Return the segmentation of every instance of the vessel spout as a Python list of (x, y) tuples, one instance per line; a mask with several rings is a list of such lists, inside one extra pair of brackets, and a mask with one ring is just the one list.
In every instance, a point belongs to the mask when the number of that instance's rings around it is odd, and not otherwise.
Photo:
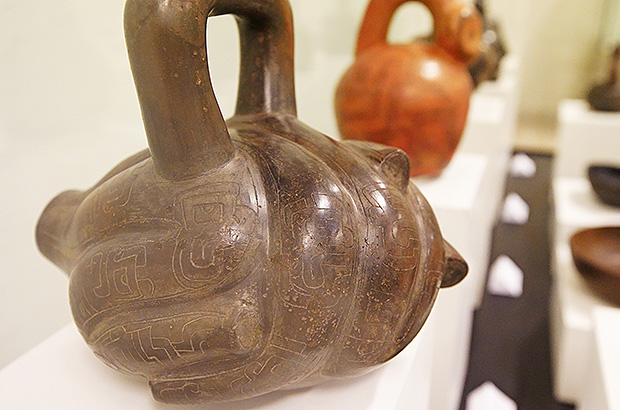
[(36, 243), (41, 253), (52, 262), (62, 268), (65, 272), (69, 273), (74, 263), (74, 258), (71, 254), (70, 248), (65, 246), (67, 233), (71, 226), (75, 212), (82, 200), (83, 195), (81, 191), (72, 190), (63, 192), (54, 198), (47, 206), (41, 215), (37, 224), (36, 231)]

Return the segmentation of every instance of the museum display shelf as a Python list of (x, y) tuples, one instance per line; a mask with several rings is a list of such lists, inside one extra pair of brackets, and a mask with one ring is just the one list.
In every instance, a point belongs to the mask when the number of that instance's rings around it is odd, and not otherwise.
[(554, 177), (578, 177), (585, 176), (589, 165), (596, 163), (608, 163), (612, 165), (620, 162), (618, 155), (620, 151), (620, 113), (597, 112), (590, 109), (588, 103), (583, 100), (565, 100), (559, 105), (558, 120), (558, 133), (556, 155), (554, 170)]
[[(470, 291), (481, 285), (481, 278), (484, 274), (486, 262), (483, 258), (489, 243), (482, 239), (488, 227), (488, 222), (485, 217), (492, 205), (484, 202), (485, 198), (490, 195), (488, 190), (492, 188), (484, 183), (488, 167), (488, 161), (483, 155), (466, 153), (457, 153), (450, 164), (438, 178), (413, 178), (414, 182), (429, 202), (436, 216), (443, 236), (464, 256), (469, 266), (469, 274), (459, 286), (463, 288), (470, 287), (465, 293), (469, 299), (463, 307), (473, 308), (475, 302)], [(456, 289), (444, 289), (451, 293)]]
[[(508, 105), (505, 97), (476, 94), (472, 98), (469, 120), (459, 152), (482, 155), (488, 160), (488, 166), (484, 176), (485, 196), (481, 202), (486, 209), (484, 213), (484, 225), (489, 228), (480, 233), (486, 243), (490, 244), (493, 227), (497, 220), (505, 183), (506, 173), (511, 152), (511, 143), (512, 137), (507, 129), (509, 120), (507, 112)], [(475, 296), (477, 306), (481, 302), (482, 294), (482, 289), (480, 285)], [(488, 259), (491, 246), (487, 246), (483, 258)]]
[(610, 306), (590, 290), (576, 269), (571, 256), (569, 244), (570, 237), (579, 230), (592, 227), (620, 225), (620, 209), (604, 204), (597, 199), (586, 177), (556, 177), (553, 181), (553, 191), (555, 208), (554, 235), (555, 242), (552, 271), (555, 281), (554, 285), (551, 311), (552, 345), (555, 381), (554, 389), (556, 397), (563, 401), (579, 403), (583, 400), (588, 379), (587, 369), (595, 354), (594, 347), (594, 334), (593, 311), (602, 306)]
[(305, 410), (325, 408), (376, 410), (429, 410), (430, 375), (434, 346), (434, 321), (431, 317), (416, 338), (403, 352), (381, 367), (364, 376), (347, 380), (340, 380), (308, 388), (288, 391), (281, 391), (243, 401), (199, 406), (167, 405), (154, 401), (145, 379), (124, 375), (107, 367), (94, 356), (82, 339), (73, 324), (67, 325), (51, 337), (0, 371), (0, 407), (9, 409), (34, 410), (45, 408), (61, 408), (65, 410), (81, 410), (85, 408), (92, 410), (126, 409), (139, 410), (155, 409), (180, 410), (195, 410), (207, 408), (211, 410), (287, 410), (292, 409)]
[(583, 397), (578, 406), (578, 410), (616, 410), (620, 409), (620, 372), (620, 308), (598, 307), (593, 310), (594, 333), (593, 348), (594, 353), (589, 368), (583, 391)]
[(553, 285), (551, 307), (551, 325), (552, 359), (554, 374), (554, 394), (559, 401), (579, 403), (584, 396), (584, 386), (588, 378), (587, 372), (589, 364), (593, 359), (594, 351), (594, 330), (593, 311), (599, 307), (611, 307), (611, 305), (601, 299), (589, 289), (575, 267), (573, 263), (568, 243), (558, 243), (554, 250), (552, 266), (555, 281)]
[(603, 203), (597, 199), (586, 177), (575, 178), (557, 177), (553, 181), (553, 190), (555, 209), (555, 244), (567, 244), (571, 235), (580, 229), (603, 226), (620, 226), (620, 208), (611, 206)]
[[(596, 112), (591, 110), (586, 102), (581, 100), (566, 100), (561, 103), (559, 110), (558, 143), (553, 173), (553, 195), (555, 211), (555, 219), (552, 225), (554, 245), (552, 268), (554, 280), (551, 309), (552, 353), (554, 369), (554, 393), (559, 400), (576, 403), (580, 409), (588, 400), (588, 390), (595, 389), (592, 375), (588, 375), (588, 369), (598, 355), (595, 339), (595, 311), (602, 307), (612, 308), (609, 304), (602, 300), (589, 289), (573, 263), (569, 245), (570, 237), (579, 230), (596, 227), (620, 225), (620, 209), (603, 203), (596, 196), (587, 177), (588, 167), (593, 164), (608, 163), (612, 164), (617, 161), (620, 148), (620, 118), (618, 114)], [(591, 406), (582, 408), (599, 409)]]
[(463, 139), (459, 148), (460, 151), (485, 154), (497, 160), (497, 155), (504, 156), (508, 155), (512, 149), (512, 143), (514, 138), (519, 94), (518, 90), (519, 82), (519, 61), (517, 56), (507, 56), (502, 65), (500, 76), (497, 81), (482, 83), (472, 96), (467, 125)]
[[(478, 154), (485, 156), (488, 162), (484, 183), (486, 197), (482, 202), (486, 208), (483, 215), (488, 219), (483, 223), (490, 228), (482, 232), (483, 240), (490, 244), (493, 227), (497, 220), (503, 195), (507, 170), (512, 151), (512, 146), (515, 134), (519, 81), (518, 58), (509, 55), (503, 62), (499, 79), (493, 82), (483, 82), (472, 96), (467, 126), (458, 152)], [(477, 306), (481, 302), (483, 286), (479, 286), (475, 297)], [(488, 261), (490, 250), (488, 245), (483, 258)]]
[(440, 293), (431, 316), (436, 319), (435, 351), (442, 353), (434, 356), (432, 368), (431, 409), (457, 409), (466, 373), (473, 313), (477, 303), (476, 296), (484, 285), (487, 262), (486, 258), (489, 242), (486, 232), (490, 231), (489, 221), (486, 217), (492, 204), (484, 203), (492, 186), (484, 183), (488, 168), (488, 160), (484, 155), (458, 152), (439, 178), (431, 179), (413, 179), (431, 205), (437, 217), (443, 236), (459, 250), (469, 264), (469, 274), (459, 285), (449, 289), (443, 289)]

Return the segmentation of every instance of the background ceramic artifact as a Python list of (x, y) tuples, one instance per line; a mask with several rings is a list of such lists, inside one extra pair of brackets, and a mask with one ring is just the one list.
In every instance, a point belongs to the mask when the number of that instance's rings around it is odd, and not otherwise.
[(603, 202), (609, 205), (620, 207), (620, 168), (612, 166), (602, 165), (593, 165), (588, 168), (588, 178), (597, 197)]
[(620, 227), (604, 227), (584, 230), (580, 231), (571, 237), (570, 244), (575, 265), (589, 287), (602, 298), (612, 303), (620, 305)]
[[(284, 388), (307, 386), (330, 379), (359, 375), (394, 357), (416, 336), (430, 312), (439, 288), (454, 285), (466, 275), (467, 265), (443, 239), (429, 205), (409, 179), (409, 159), (401, 150), (364, 142), (337, 142), (313, 130), (297, 120), (294, 88), (292, 18), (286, 0), (207, 0), (196, 2), (177, 0), (128, 0), (125, 11), (126, 42), (150, 148), (122, 162), (90, 190), (62, 192), (44, 210), (36, 230), (40, 251), (70, 275), (70, 303), (77, 326), (94, 353), (114, 369), (147, 377), (155, 399), (170, 403), (198, 403), (244, 399)], [(205, 29), (208, 16), (228, 13), (238, 16), (242, 52), (239, 91), (235, 117), (224, 123), (212, 90), (207, 63)]]
[(507, 52), (502, 33), (501, 28), (497, 21), (490, 19), (486, 12), (484, 0), (477, 0), (475, 4), (478, 11), (482, 17), (483, 25), (483, 31), (480, 55), (469, 65), (469, 71), (472, 77), (475, 87), (485, 81), (494, 81), (498, 79), (499, 70), (501, 61)]
[(614, 50), (611, 56), (609, 77), (606, 83), (598, 85), (592, 88), (587, 97), (588, 102), (593, 109), (600, 111), (606, 111), (615, 112), (620, 111), (620, 84), (618, 83), (618, 79), (620, 67), (620, 46), (617, 46)]
[(355, 61), (342, 78), (336, 90), (335, 101), (336, 116), (342, 138), (383, 143), (403, 149), (410, 156), (412, 176), (436, 176), (447, 166), (460, 140), (466, 120), (472, 87), (472, 81), (467, 69), (467, 63), (479, 53), (481, 24), (478, 14), (473, 5), (455, 0), (425, 0), (420, 2), (429, 8), (434, 20), (434, 32), (432, 41), (419, 40), (406, 44), (387, 44), (386, 37), (391, 19), (397, 8), (408, 0), (371, 0), (359, 33)]

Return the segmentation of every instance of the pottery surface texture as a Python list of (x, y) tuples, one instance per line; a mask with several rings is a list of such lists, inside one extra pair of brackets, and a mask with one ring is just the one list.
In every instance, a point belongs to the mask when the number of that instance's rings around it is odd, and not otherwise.
[[(93, 352), (113, 369), (146, 377), (156, 399), (167, 403), (202, 403), (244, 399), (285, 388), (307, 386), (331, 379), (359, 375), (394, 357), (415, 337), (429, 315), (439, 288), (454, 285), (466, 275), (467, 265), (443, 239), (430, 206), (409, 179), (409, 158), (399, 149), (358, 141), (338, 142), (309, 128), (296, 118), (293, 69), (292, 17), (287, 0), (128, 0), (125, 10), (126, 41), (150, 148), (120, 163), (90, 190), (60, 193), (45, 209), (36, 228), (40, 251), (70, 275), (70, 302), (76, 325)], [(207, 62), (205, 28), (208, 15), (235, 14), (239, 26), (242, 52), (238, 101), (234, 117), (224, 123), (211, 86)]]
[(588, 94), (587, 99), (591, 107), (595, 110), (601, 111), (616, 112), (620, 111), (620, 85), (619, 81), (620, 59), (620, 45), (614, 49), (611, 57), (609, 78), (606, 83), (594, 86)]
[(481, 49), (480, 55), (469, 65), (469, 70), (476, 88), (480, 83), (487, 81), (494, 81), (498, 79), (500, 65), (501, 61), (507, 52), (500, 25), (495, 21), (490, 19), (487, 14), (485, 9), (484, 0), (477, 0), (475, 4), (478, 11), (482, 17), (483, 25), (483, 29)]
[(602, 227), (582, 230), (571, 237), (570, 244), (575, 265), (589, 287), (599, 296), (607, 301), (620, 306), (620, 227)]
[(588, 178), (595, 193), (601, 201), (609, 205), (620, 207), (620, 168), (612, 166), (602, 165), (593, 165), (588, 168)]
[(430, 41), (417, 40), (406, 44), (388, 44), (386, 38), (391, 19), (398, 7), (408, 0), (371, 0), (359, 33), (355, 61), (342, 77), (336, 91), (335, 108), (341, 138), (382, 143), (403, 149), (411, 159), (411, 176), (437, 176), (447, 166), (459, 143), (466, 121), (472, 87), (472, 80), (466, 65), (479, 53), (481, 33), (481, 22), (475, 6), (455, 0), (425, 0), (420, 2), (428, 7), (434, 19), (434, 33)]

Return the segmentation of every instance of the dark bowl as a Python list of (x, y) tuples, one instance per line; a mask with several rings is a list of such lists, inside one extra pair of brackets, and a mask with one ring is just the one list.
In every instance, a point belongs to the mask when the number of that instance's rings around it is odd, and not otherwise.
[(500, 64), (507, 51), (500, 28), (496, 22), (492, 21), (486, 21), (480, 55), (470, 64), (468, 68), (475, 87), (479, 86), (482, 82), (489, 81), (494, 81), (498, 80), (500, 69)]
[(592, 88), (588, 95), (587, 99), (590, 105), (593, 109), (598, 111), (615, 112), (620, 111), (620, 86), (617, 84), (601, 84)]
[(620, 306), (620, 227), (602, 227), (583, 230), (578, 232), (571, 237), (570, 245), (574, 263), (590, 289), (603, 299)]
[(588, 177), (594, 191), (600, 200), (605, 203), (614, 206), (620, 207), (620, 168), (612, 166), (602, 165), (593, 165), (588, 168)]

